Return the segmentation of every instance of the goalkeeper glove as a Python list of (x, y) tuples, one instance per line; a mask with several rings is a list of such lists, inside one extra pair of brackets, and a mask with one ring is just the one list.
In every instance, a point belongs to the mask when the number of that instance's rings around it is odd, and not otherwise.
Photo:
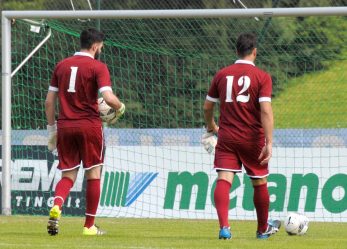
[(48, 150), (52, 152), (52, 151), (56, 150), (57, 144), (57, 126), (55, 121), (54, 125), (47, 125), (48, 137)]
[(209, 154), (213, 154), (214, 153), (217, 142), (217, 138), (213, 132), (205, 132), (207, 133), (203, 134), (201, 142), (203, 145), (205, 149)]
[(121, 106), (117, 111), (116, 109), (115, 116), (107, 122), (108, 125), (112, 125), (115, 124), (118, 119), (124, 114), (125, 110), (125, 106), (122, 102), (121, 105)]

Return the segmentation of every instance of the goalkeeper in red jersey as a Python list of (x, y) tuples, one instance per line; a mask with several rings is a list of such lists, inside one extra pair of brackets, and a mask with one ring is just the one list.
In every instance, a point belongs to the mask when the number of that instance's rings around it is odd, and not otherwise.
[[(236, 46), (239, 59), (235, 63), (220, 70), (214, 77), (204, 104), (204, 114), (207, 130), (202, 141), (207, 151), (215, 151), (214, 167), (218, 173), (218, 177), (214, 195), (215, 205), (218, 215), (220, 228), (219, 239), (228, 239), (232, 237), (228, 219), (229, 195), (235, 173), (242, 172), (242, 165), (253, 183), (254, 193), (253, 201), (256, 210), (258, 223), (256, 237), (260, 239), (265, 239), (278, 231), (281, 224), (279, 220), (268, 220), (269, 196), (267, 185), (268, 165), (272, 152), (273, 113), (271, 105), (272, 83), (271, 76), (254, 65), (257, 53), (255, 34), (246, 33), (240, 35), (237, 40)], [(220, 102), (219, 128), (213, 118), (213, 110), (216, 102)], [(218, 134), (217, 145), (215, 141), (214, 134)]]
[[(48, 134), (49, 132), (48, 148), (51, 152), (57, 149), (59, 162), (58, 168), (62, 173), (62, 179), (56, 184), (54, 199), (54, 204), (49, 213), (49, 219), (47, 227), (49, 235), (56, 235), (58, 231), (58, 223), (61, 215), (62, 207), (76, 179), (81, 162), (85, 171), (87, 181), (86, 188), (86, 217), (82, 235), (101, 235), (105, 233), (97, 227), (94, 222), (100, 197), (100, 186), (101, 170), (104, 160), (104, 139), (102, 125), (98, 110), (98, 93), (99, 91), (107, 104), (115, 110), (115, 117), (108, 122), (112, 124), (125, 112), (125, 106), (112, 91), (109, 68), (97, 59), (103, 47), (104, 33), (94, 29), (88, 29), (81, 32), (80, 39), (81, 50), (72, 56), (61, 61), (55, 66), (45, 103)], [(56, 123), (55, 119), (56, 101), (59, 100), (59, 115)]]

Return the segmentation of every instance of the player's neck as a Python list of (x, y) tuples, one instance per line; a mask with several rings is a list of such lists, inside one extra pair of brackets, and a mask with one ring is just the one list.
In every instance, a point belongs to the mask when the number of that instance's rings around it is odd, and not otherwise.
[(81, 49), (80, 52), (86, 53), (90, 54), (94, 59), (95, 55), (91, 50), (85, 49)]
[(255, 57), (251, 55), (250, 56), (246, 56), (242, 58), (240, 58), (240, 60), (244, 60), (249, 61), (253, 63), (255, 62)]

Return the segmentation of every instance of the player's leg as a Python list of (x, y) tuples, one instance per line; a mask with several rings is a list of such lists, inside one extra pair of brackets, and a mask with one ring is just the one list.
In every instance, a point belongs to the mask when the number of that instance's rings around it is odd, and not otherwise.
[(264, 145), (264, 141), (262, 140), (256, 143), (244, 144), (240, 145), (239, 150), (240, 157), (243, 164), (248, 175), (251, 179), (254, 190), (253, 202), (256, 210), (257, 218), (257, 233), (256, 231), (257, 238), (265, 239), (277, 232), (280, 227), (280, 221), (273, 221), (268, 219), (269, 206), (270, 202), (268, 189), (267, 184), (267, 177), (269, 173), (268, 169), (268, 165), (260, 165), (258, 158), (262, 149)]
[(256, 210), (257, 216), (258, 226), (256, 236), (259, 239), (266, 239), (277, 232), (278, 232), (281, 226), (281, 222), (278, 220), (269, 220), (268, 218), (269, 202), (270, 204), (269, 195), (267, 184), (267, 177), (259, 178), (260, 179), (251, 178), (254, 190), (254, 195), (253, 199)]
[(266, 231), (267, 227), (268, 216), (269, 204), (269, 194), (267, 186), (267, 178), (265, 177), (263, 178), (251, 178), (254, 190), (253, 200), (256, 211), (257, 217), (258, 227), (257, 225), (257, 230), (259, 233), (263, 233)]
[(229, 204), (230, 200), (229, 196), (234, 176), (236, 172), (241, 172), (241, 166), (240, 161), (234, 151), (233, 146), (229, 144), (229, 142), (219, 139), (216, 147), (215, 154), (214, 167), (218, 173), (218, 178), (216, 183), (216, 187), (214, 193), (214, 197), (215, 205), (218, 216), (220, 228), (219, 235), (219, 239), (230, 239), (231, 237), (230, 227), (228, 219)]
[(95, 218), (100, 198), (100, 186), (101, 170), (101, 166), (97, 166), (88, 170), (87, 169), (85, 174), (87, 179), (86, 192), (86, 209), (85, 216), (86, 214), (84, 228), (88, 228), (84, 229), (84, 234), (89, 235), (98, 235), (96, 234), (88, 234), (88, 229), (92, 229), (95, 224)]
[(78, 169), (79, 168), (76, 168), (71, 170), (66, 171), (62, 171), (62, 175), (61, 179), (57, 184), (55, 189), (54, 200), (54, 205), (52, 206), (58, 206), (61, 211), (64, 202), (69, 194), (72, 187), (77, 177)]
[(235, 173), (228, 171), (218, 170), (218, 178), (216, 183), (216, 187), (214, 193), (214, 198), (215, 206), (216, 208), (220, 226), (219, 239), (230, 239), (231, 237), (230, 227), (228, 219), (229, 204), (230, 200), (229, 195)]
[(62, 172), (62, 176), (61, 180), (57, 184), (55, 190), (53, 207), (50, 209), (49, 216), (49, 220), (47, 226), (47, 230), (50, 235), (56, 235), (58, 232), (59, 225), (58, 225), (61, 214), (62, 207), (77, 177), (78, 170), (81, 160), (78, 153), (78, 149), (76, 143), (76, 138), (75, 134), (72, 129), (59, 129), (58, 134), (58, 139), (57, 144), (59, 163), (58, 167)]
[(86, 214), (85, 222), (83, 230), (83, 235), (102, 235), (106, 233), (98, 228), (95, 224), (95, 218), (100, 198), (100, 194), (101, 192), (100, 188), (101, 169), (103, 165), (104, 157), (104, 145), (103, 132), (101, 127), (94, 127), (83, 131), (83, 138), (81, 145), (82, 150), (80, 152), (82, 156), (83, 165), (86, 171), (85, 174), (87, 180), (86, 189)]
[(72, 169), (74, 170), (62, 172), (62, 177), (61, 179), (56, 186), (55, 191), (54, 203), (52, 208), (50, 210), (49, 214), (49, 218), (47, 226), (47, 230), (50, 235), (54, 235), (58, 234), (59, 228), (59, 221), (61, 216), (62, 208), (64, 202), (69, 194), (77, 176), (78, 169)]

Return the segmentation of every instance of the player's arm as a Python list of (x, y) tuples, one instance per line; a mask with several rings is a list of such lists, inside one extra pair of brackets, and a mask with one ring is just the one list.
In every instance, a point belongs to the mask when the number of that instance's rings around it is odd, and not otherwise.
[(202, 135), (202, 139), (201, 142), (208, 153), (212, 154), (214, 153), (217, 142), (217, 137), (215, 136), (217, 133), (219, 128), (216, 124), (215, 122), (213, 112), (214, 114), (214, 107), (216, 102), (218, 102), (218, 98), (219, 94), (216, 85), (218, 81), (218, 73), (213, 79), (209, 90), (204, 103), (203, 109), (204, 113), (204, 117), (206, 128), (206, 132)]
[(108, 105), (111, 107), (116, 110), (115, 117), (108, 122), (108, 124), (113, 124), (124, 114), (125, 110), (125, 106), (111, 90), (101, 91), (102, 96), (107, 104)]
[(204, 117), (206, 125), (206, 131), (203, 135), (201, 141), (205, 149), (208, 153), (213, 154), (217, 143), (217, 139), (215, 135), (218, 131), (218, 129), (219, 129), (214, 120), (213, 113), (215, 103), (206, 99), (204, 105), (203, 110), (204, 108)]
[(95, 69), (97, 82), (99, 87), (99, 91), (101, 94), (107, 105), (108, 105), (115, 110), (116, 110), (115, 117), (108, 122), (108, 124), (113, 124), (124, 114), (125, 110), (125, 106), (112, 91), (111, 84), (110, 74), (108, 68), (105, 64), (101, 63)]
[(112, 91), (110, 91), (106, 90), (108, 91), (103, 91), (101, 94), (107, 104), (111, 107), (116, 110), (120, 109), (122, 105), (122, 103), (115, 94), (114, 95)]
[(203, 109), (204, 111), (204, 116), (206, 127), (207, 132), (210, 132), (217, 133), (219, 128), (216, 124), (214, 118), (213, 112), (214, 110), (215, 102), (208, 100), (206, 98)]
[(55, 111), (57, 96), (57, 92), (49, 90), (46, 97), (45, 104), (45, 110), (47, 122), (48, 140), (48, 149), (53, 152), (56, 148), (57, 136), (57, 128), (55, 118)]
[(272, 107), (271, 102), (265, 101), (264, 102), (260, 102), (261, 116), (261, 123), (264, 130), (265, 137), (266, 141), (266, 144), (261, 153), (259, 157), (259, 160), (261, 160), (261, 164), (265, 164), (268, 163), (272, 155), (272, 151), (273, 133), (273, 128), (274, 124)]
[(46, 117), (48, 125), (54, 125), (55, 123), (55, 109), (57, 97), (57, 93), (53, 91), (48, 91), (45, 102), (45, 109)]

